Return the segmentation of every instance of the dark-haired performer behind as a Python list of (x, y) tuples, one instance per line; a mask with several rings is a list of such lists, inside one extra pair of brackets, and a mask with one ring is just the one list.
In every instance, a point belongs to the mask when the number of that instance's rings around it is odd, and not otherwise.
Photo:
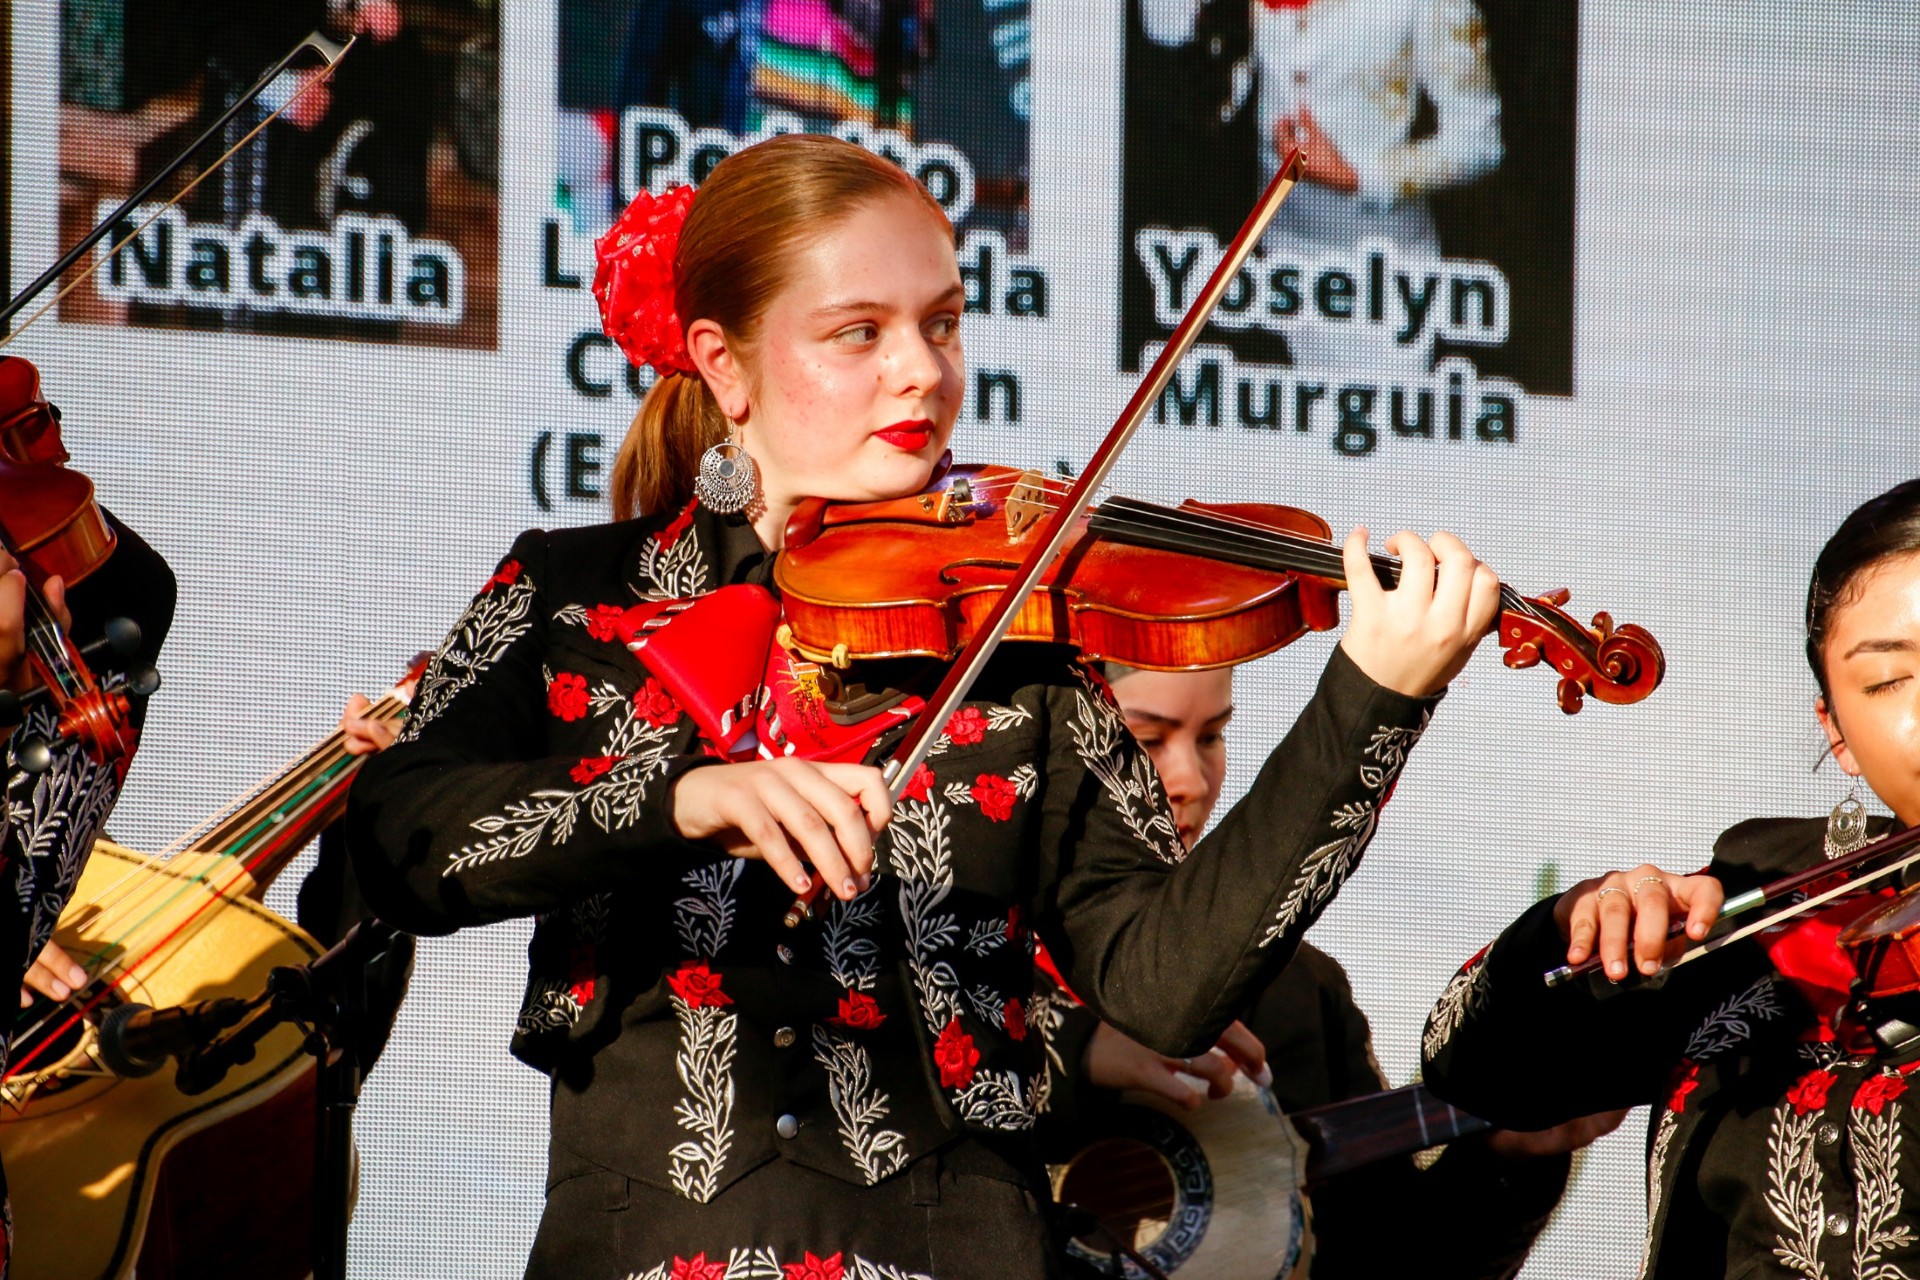
[[(1625, 1111), (1576, 1118), (1539, 1134), (1499, 1131), (1454, 1142), (1424, 1168), (1409, 1158), (1383, 1162), (1332, 1178), (1312, 1192), (1315, 1280), (1420, 1274), (1430, 1280), (1491, 1280), (1516, 1274), (1566, 1186), (1571, 1153), (1619, 1125)], [(1335, 958), (1304, 941), (1292, 960), (1269, 984), (1250, 993), (1246, 1010), (1215, 1051), (1182, 1060), (1153, 1053), (1067, 998), (1052, 1002), (1042, 1018), (1054, 1088), (1040, 1137), (1072, 1130), (1082, 1142), (1099, 1114), (1082, 1090), (1147, 1089), (1192, 1109), (1206, 1104), (1182, 1077), (1203, 1079), (1214, 1097), (1225, 1097), (1237, 1068), (1265, 1078), (1284, 1112), (1296, 1112), (1388, 1088), (1374, 1054), (1368, 1018), (1357, 1004), (1346, 972)], [(1127, 724), (1153, 761), (1173, 809), (1181, 839), (1191, 848), (1205, 829), (1222, 792), (1227, 770), (1225, 731), (1234, 709), (1233, 671), (1145, 672), (1108, 664), (1107, 673)], [(1393, 1205), (1394, 1231), (1378, 1230), (1381, 1205)], [(1212, 1280), (1255, 1280), (1221, 1275)]]
[[(121, 788), (114, 764), (96, 764), (78, 747), (56, 748), (51, 769), (37, 775), (24, 771), (17, 757), (18, 745), (32, 736), (51, 735), (55, 717), (42, 700), (34, 702), (21, 725), (0, 732), (4, 753), (4, 817), (0, 821), (0, 991), (12, 991), (46, 943)], [(84, 641), (97, 637), (108, 618), (129, 617), (142, 628), (141, 650), (130, 661), (136, 666), (153, 664), (172, 620), (176, 584), (166, 562), (134, 533), (110, 517), (118, 543), (104, 564), (67, 592), (56, 577), (47, 583), (48, 602), (58, 615), (71, 610), (71, 633)], [(24, 655), (26, 579), (13, 558), (0, 549), (0, 687), (22, 693), (36, 682)], [(4, 1280), (11, 1251), (11, 1211), (0, 1222), (0, 1280)], [(0, 1072), (5, 1070), (13, 1030), (0, 1039)], [(4, 1177), (0, 1174), (0, 1202), (4, 1196)]]
[(1920, 1108), (1908, 1090), (1920, 1065), (1920, 992), (1873, 1001), (1863, 1018), (1848, 1013), (1854, 971), (1835, 941), (1839, 929), (1885, 900), (1875, 886), (1673, 972), (1662, 986), (1602, 993), (1597, 977), (1549, 990), (1543, 972), (1599, 954), (1613, 980), (1657, 971), (1669, 920), (1685, 916), (1691, 937), (1703, 937), (1724, 897), (1803, 869), (1889, 827), (1860, 808), (1855, 792), (1862, 777), (1903, 827), (1920, 821), (1920, 485), (1907, 482), (1857, 508), (1840, 526), (1817, 559), (1807, 600), (1807, 654), (1817, 688), (1815, 711), (1850, 789), (1829, 819), (1750, 819), (1722, 834), (1706, 874), (1682, 877), (1646, 865), (1597, 877), (1529, 910), (1452, 982), (1430, 1017), (1424, 1044), (1427, 1080), (1443, 1098), (1498, 1122), (1535, 1127), (1596, 1108), (1650, 1103), (1647, 1277), (1665, 1280), (1717, 1277), (1883, 1278), (1920, 1275), (1920, 1172)]

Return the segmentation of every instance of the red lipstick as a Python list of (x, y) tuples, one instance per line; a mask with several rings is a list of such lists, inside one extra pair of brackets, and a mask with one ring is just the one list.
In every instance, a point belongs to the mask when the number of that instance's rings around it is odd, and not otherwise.
[(932, 424), (926, 420), (912, 420), (899, 422), (874, 434), (876, 438), (908, 452), (916, 452), (925, 447), (932, 437)]

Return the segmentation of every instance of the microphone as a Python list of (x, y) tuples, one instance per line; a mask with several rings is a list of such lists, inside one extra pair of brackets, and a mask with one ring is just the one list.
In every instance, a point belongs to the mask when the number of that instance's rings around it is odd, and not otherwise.
[(145, 1077), (161, 1069), (168, 1057), (188, 1053), (213, 1041), (220, 1033), (242, 1021), (255, 1006), (247, 999), (225, 997), (156, 1010), (144, 1004), (130, 1003), (115, 1007), (99, 1024), (97, 1038), (99, 1054), (105, 1066), (116, 1076), (127, 1078)]

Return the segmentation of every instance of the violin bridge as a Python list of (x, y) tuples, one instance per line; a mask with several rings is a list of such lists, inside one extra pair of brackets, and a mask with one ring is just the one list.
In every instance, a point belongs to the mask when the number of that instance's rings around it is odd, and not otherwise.
[(1009, 539), (1016, 540), (1042, 520), (1050, 509), (1043, 480), (1039, 474), (1030, 470), (1023, 473), (1009, 491), (1004, 504), (1004, 511)]

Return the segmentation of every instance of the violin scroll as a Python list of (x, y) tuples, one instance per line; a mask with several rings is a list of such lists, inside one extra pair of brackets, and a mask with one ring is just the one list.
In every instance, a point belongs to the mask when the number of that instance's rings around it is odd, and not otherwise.
[(1616, 626), (1608, 612), (1595, 613), (1590, 626), (1583, 626), (1560, 608), (1571, 596), (1563, 589), (1519, 600), (1520, 607), (1510, 607), (1502, 613), (1499, 628), (1504, 664), (1511, 669), (1525, 669), (1546, 662), (1559, 677), (1555, 700), (1565, 715), (1578, 714), (1589, 695), (1614, 706), (1640, 702), (1657, 688), (1664, 675), (1664, 654), (1654, 635), (1634, 624)]
[[(58, 711), (51, 736), (35, 735), (16, 744), (15, 759), (25, 773), (37, 775), (52, 767), (54, 747), (69, 743), (85, 751), (97, 763), (115, 762), (123, 768), (137, 739), (133, 711), (160, 687), (160, 675), (152, 667), (145, 667), (94, 682), (62, 697), (45, 683), (19, 695), (0, 689), (0, 730), (20, 724), (29, 709), (44, 701), (54, 701)], [(142, 634), (138, 624), (127, 618), (112, 618), (104, 626), (101, 638), (78, 650), (77, 670), (86, 671), (108, 652), (122, 659), (133, 656), (140, 647)]]

